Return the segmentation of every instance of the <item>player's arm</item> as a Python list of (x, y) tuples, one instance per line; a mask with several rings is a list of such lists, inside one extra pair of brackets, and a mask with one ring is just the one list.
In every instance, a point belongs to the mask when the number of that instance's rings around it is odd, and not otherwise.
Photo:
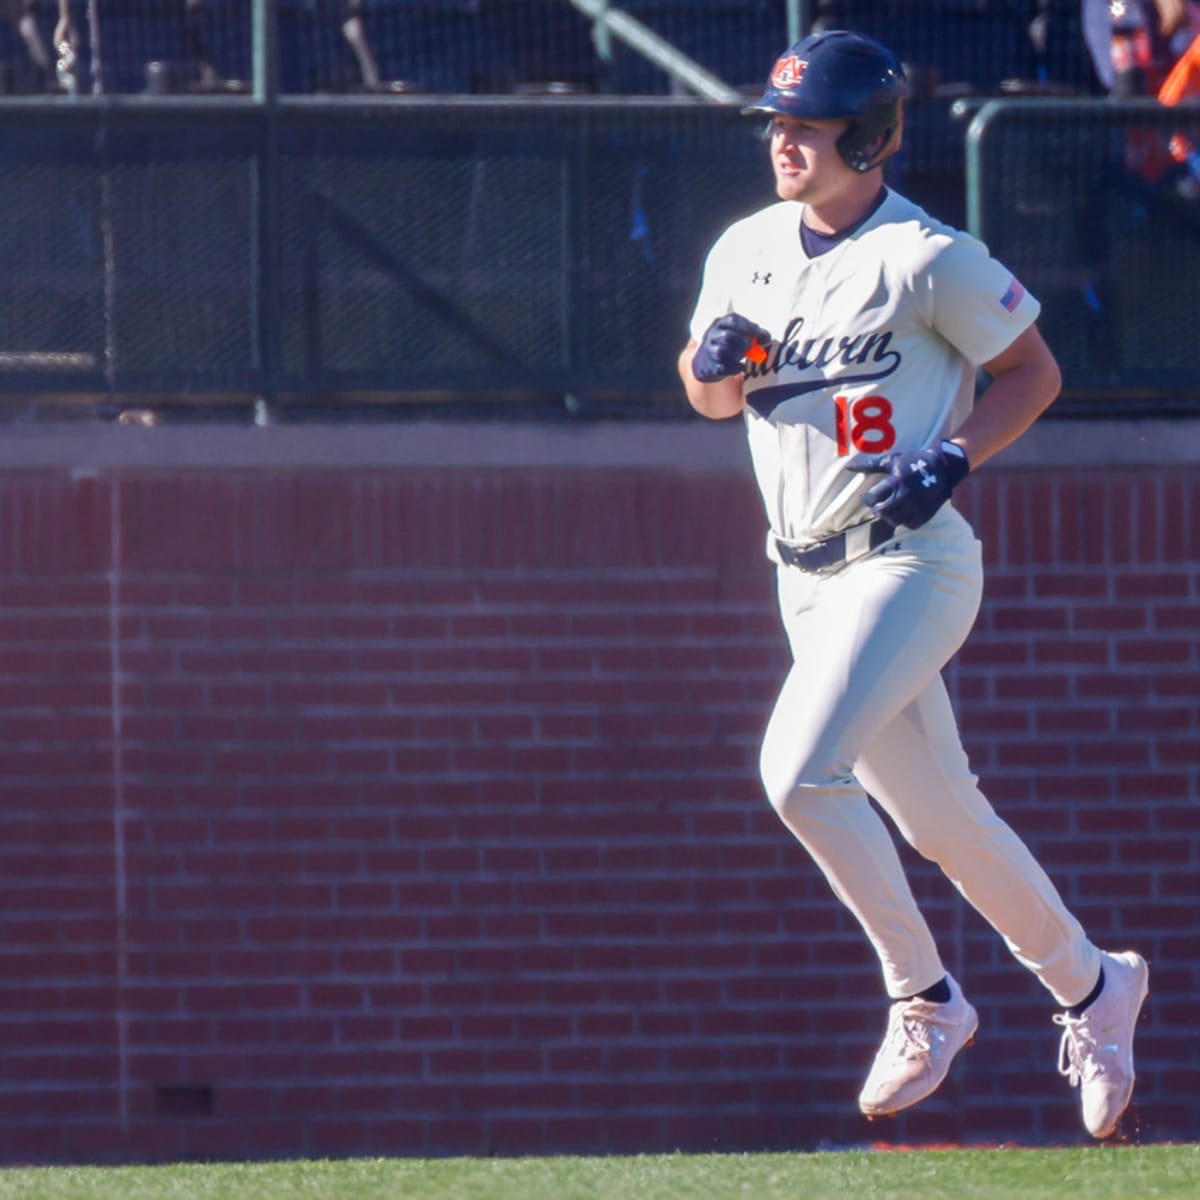
[(1005, 350), (983, 365), (993, 378), (969, 415), (948, 439), (916, 451), (893, 452), (880, 455), (860, 454), (846, 463), (846, 470), (885, 476), (864, 491), (863, 500), (876, 517), (893, 525), (917, 529), (931, 519), (969, 472), (1017, 439), (1057, 397), (1062, 382), (1058, 365), (1035, 326), (1030, 326)]
[(992, 378), (970, 414), (951, 436), (952, 441), (962, 447), (973, 470), (1020, 437), (1056, 399), (1061, 387), (1061, 373), (1055, 358), (1035, 325), (1031, 325), (1005, 350), (982, 366)]
[(713, 420), (736, 416), (746, 407), (741, 374), (732, 375), (709, 383), (700, 382), (695, 376), (692, 369), (693, 360), (700, 343), (690, 338), (678, 359), (678, 370), (690, 404), (700, 414)]
[(729, 312), (713, 320), (700, 340), (690, 339), (679, 357), (678, 370), (690, 403), (696, 411), (709, 418), (718, 419), (735, 416), (745, 408), (743, 381), (747, 356), (757, 350), (760, 356), (771, 340), (770, 332), (735, 312)]

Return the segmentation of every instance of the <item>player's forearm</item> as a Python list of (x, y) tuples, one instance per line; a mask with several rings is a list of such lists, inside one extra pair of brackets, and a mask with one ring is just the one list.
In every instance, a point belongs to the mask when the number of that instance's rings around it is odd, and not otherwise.
[(1007, 375), (1003, 380), (994, 381), (978, 402), (972, 413), (952, 435), (951, 439), (964, 448), (972, 470), (978, 469), (982, 464), (1019, 438), (1051, 403), (1057, 393), (1057, 388), (1049, 395), (1042, 389), (1027, 387), (1022, 379)]
[(711, 419), (722, 419), (736, 416), (743, 411), (745, 402), (741, 375), (735, 375), (710, 383), (702, 383), (695, 378), (691, 368), (692, 360), (697, 347), (695, 342), (689, 342), (679, 356), (678, 371), (690, 404), (700, 414)]
[(1005, 354), (985, 366), (994, 377), (968, 417), (952, 434), (952, 440), (964, 448), (973, 471), (1020, 437), (1056, 399), (1061, 387), (1061, 373), (1056, 361), (1035, 328), (1031, 327)]

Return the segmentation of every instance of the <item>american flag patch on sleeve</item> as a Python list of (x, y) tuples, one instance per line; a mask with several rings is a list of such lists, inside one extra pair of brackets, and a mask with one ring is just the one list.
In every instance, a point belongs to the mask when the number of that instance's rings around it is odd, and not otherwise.
[(1025, 295), (1025, 289), (1014, 276), (1010, 281), (1008, 288), (1000, 299), (1001, 306), (1009, 313), (1014, 312)]

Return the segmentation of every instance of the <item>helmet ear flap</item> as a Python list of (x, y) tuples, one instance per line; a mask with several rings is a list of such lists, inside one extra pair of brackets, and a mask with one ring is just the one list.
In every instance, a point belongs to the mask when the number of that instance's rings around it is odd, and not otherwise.
[(864, 173), (881, 164), (899, 149), (902, 137), (903, 115), (901, 106), (898, 102), (877, 110), (867, 117), (854, 119), (838, 140), (837, 147), (844, 162), (856, 172)]
[[(853, 119), (837, 141), (837, 149), (844, 162), (856, 172), (863, 173), (882, 163), (899, 149), (902, 133), (903, 116), (901, 107), (897, 104), (890, 114), (892, 120), (885, 122), (875, 120)], [(764, 146), (770, 146), (775, 126), (775, 120), (772, 116), (762, 127), (758, 135)]]

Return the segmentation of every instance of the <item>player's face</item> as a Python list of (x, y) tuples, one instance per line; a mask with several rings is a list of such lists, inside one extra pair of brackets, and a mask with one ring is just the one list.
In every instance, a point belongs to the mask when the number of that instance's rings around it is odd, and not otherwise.
[(773, 117), (769, 130), (770, 152), (778, 196), (785, 200), (801, 200), (809, 204), (819, 204), (838, 194), (856, 175), (842, 160), (837, 148), (837, 141), (850, 123), (846, 120), (809, 120), (778, 114)]

